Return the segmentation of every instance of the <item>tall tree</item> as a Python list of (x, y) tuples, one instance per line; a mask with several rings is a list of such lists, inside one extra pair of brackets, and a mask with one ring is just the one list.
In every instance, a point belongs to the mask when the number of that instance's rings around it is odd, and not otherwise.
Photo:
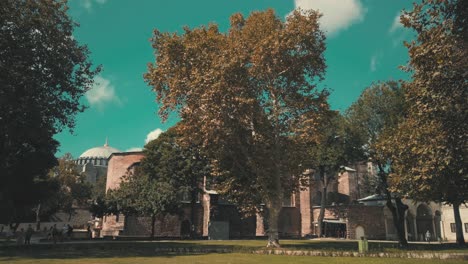
[(468, 5), (466, 1), (450, 0), (424, 0), (419, 4), (415, 4), (413, 10), (404, 12), (401, 18), (402, 23), (417, 32), (417, 40), (405, 44), (408, 48), (410, 59), (409, 64), (405, 69), (412, 74), (412, 81), (405, 86), (407, 100), (409, 104), (408, 118), (400, 125), (395, 135), (386, 147), (396, 159), (393, 165), (395, 172), (391, 177), (396, 189), (401, 190), (416, 200), (445, 202), (453, 206), (455, 218), (457, 243), (465, 244), (459, 206), (468, 200), (467, 154), (468, 146), (468, 37)]
[(59, 186), (59, 192), (55, 195), (51, 195), (49, 200), (53, 200), (58, 204), (58, 208), (69, 215), (69, 221), (77, 206), (87, 206), (92, 196), (92, 185), (86, 181), (85, 175), (79, 172), (73, 158), (70, 153), (67, 153), (58, 160), (58, 165), (53, 168), (49, 171), (49, 177), (53, 180), (57, 181)]
[(398, 82), (390, 81), (389, 82), (377, 83), (373, 84), (364, 90), (356, 102), (351, 105), (346, 114), (349, 124), (349, 128), (361, 141), (361, 150), (365, 158), (372, 161), (378, 167), (378, 181), (380, 185), (377, 189), (386, 197), (386, 204), (392, 214), (394, 226), (396, 228), (400, 246), (405, 247), (408, 245), (405, 234), (405, 212), (409, 206), (402, 203), (401, 197), (396, 193), (392, 193), (388, 181), (388, 175), (394, 161), (389, 155), (385, 155), (379, 144), (383, 142), (387, 142), (389, 135), (392, 134), (399, 123), (404, 118), (406, 106), (403, 90)]
[(75, 24), (67, 14), (67, 6), (65, 1), (42, 0), (6, 0), (0, 2), (0, 172), (0, 205), (10, 212), (11, 221), (18, 221), (21, 211), (28, 211), (38, 200), (30, 194), (36, 187), (35, 183), (46, 177), (48, 170), (56, 164), (55, 153), (59, 144), (52, 136), (65, 128), (73, 129), (75, 123), (75, 114), (84, 110), (78, 99), (92, 86), (94, 76), (99, 72), (99, 68), (94, 70), (89, 59), (89, 53), (86, 46), (80, 45), (72, 35)]
[(167, 182), (163, 181), (159, 181), (144, 173), (138, 168), (124, 176), (118, 189), (110, 190), (107, 195), (107, 206), (108, 204), (107, 214), (117, 214), (122, 213), (127, 216), (143, 216), (151, 218), (151, 231), (149, 235), (152, 240), (155, 234), (155, 225), (157, 217), (169, 213), (177, 213), (180, 207), (180, 203), (177, 194), (177, 190)]
[(255, 211), (260, 204), (264, 203), (268, 212), (268, 246), (278, 246), (278, 218), (284, 196), (297, 186), (297, 177), (303, 173), (293, 147), (300, 132), (313, 130), (317, 115), (329, 107), (326, 102), (327, 91), (318, 91), (316, 85), (324, 76), (326, 66), (324, 58), (325, 44), (325, 35), (319, 28), (318, 20), (321, 14), (314, 11), (295, 11), (283, 22), (275, 15), (273, 10), (254, 12), (246, 19), (239, 13), (231, 16), (231, 27), (227, 33), (220, 33), (216, 24), (193, 29), (185, 28), (182, 35), (165, 33), (155, 30), (152, 41), (157, 61), (149, 66), (144, 78), (157, 94), (157, 100), (161, 105), (159, 113), (165, 120), (171, 111), (177, 111), (184, 122), (179, 128), (180, 133), (189, 143), (201, 138), (203, 149), (216, 161), (213, 165), (214, 175), (218, 176), (219, 190), (235, 203), (243, 206), (244, 211)]
[(304, 164), (308, 168), (312, 169), (316, 175), (321, 187), (320, 212), (317, 220), (318, 224), (318, 231), (317, 235), (322, 238), (323, 234), (323, 223), (327, 201), (328, 189), (329, 185), (332, 181), (336, 180), (342, 166), (344, 166), (349, 161), (346, 155), (346, 138), (343, 119), (339, 112), (334, 111), (330, 111), (328, 115), (324, 116), (323, 120), (318, 125), (318, 132), (312, 140), (311, 144), (305, 144), (307, 159)]
[[(179, 141), (179, 135), (174, 127), (147, 144), (144, 149), (145, 156), (136, 168), (123, 177), (119, 189), (108, 191), (105, 201), (98, 199), (93, 207), (93, 209), (97, 215), (116, 214), (122, 213), (126, 215), (146, 216), (151, 218), (151, 230), (150, 237), (154, 238), (154, 228), (157, 217), (163, 216), (167, 214), (182, 214), (183, 197), (188, 194), (190, 198), (191, 212), (190, 218), (193, 225), (196, 221), (195, 209), (198, 196), (200, 192), (204, 176), (209, 176), (210, 171), (209, 162), (195, 145), (187, 145)], [(195, 231), (192, 227), (190, 236), (195, 237)]]
[(181, 198), (188, 195), (191, 209), (190, 218), (192, 226), (190, 233), (191, 238), (196, 237), (194, 226), (196, 222), (196, 204), (202, 189), (203, 181), (205, 176), (210, 177), (210, 165), (207, 158), (195, 144), (188, 145), (180, 141), (180, 136), (177, 132), (176, 127), (174, 127), (162, 134), (156, 139), (150, 142), (146, 145), (144, 150), (145, 154), (145, 158), (141, 161), (141, 170), (145, 172), (150, 178), (169, 184), (173, 189), (177, 191), (177, 196)]

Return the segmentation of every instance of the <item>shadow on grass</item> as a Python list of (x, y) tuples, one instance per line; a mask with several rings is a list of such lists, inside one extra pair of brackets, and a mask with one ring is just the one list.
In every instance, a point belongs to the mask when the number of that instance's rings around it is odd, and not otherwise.
[[(434, 252), (434, 251), (457, 252), (464, 252), (468, 253), (468, 246), (459, 246), (453, 243), (447, 243), (443, 244), (437, 243), (426, 244), (420, 243), (418, 244), (410, 243), (407, 248), (400, 248), (397, 242), (379, 242), (369, 241), (369, 252), (394, 252), (417, 251), (429, 251)], [(358, 242), (346, 240), (340, 241), (325, 241), (303, 240), (299, 240), (297, 241), (287, 241), (282, 243), (282, 247), (289, 249), (306, 250), (336, 251), (358, 251)]]
[[(250, 253), (256, 250), (265, 249), (263, 241), (252, 241), (247, 240), (243, 241), (155, 241), (151, 242), (147, 241), (108, 241), (75, 243), (45, 244), (35, 244), (28, 246), (9, 245), (0, 247), (0, 258), (4, 261), (10, 258), (14, 259), (21, 258), (50, 259), (106, 258), (115, 257), (149, 257), (153, 256), (172, 257), (183, 255), (201, 255), (215, 253)], [(283, 240), (281, 249), (290, 250), (319, 251), (358, 251), (358, 243), (355, 241), (325, 241), (303, 240)], [(468, 253), (468, 247), (459, 247), (454, 244), (410, 244), (409, 248), (405, 249), (399, 249), (397, 243), (385, 242), (369, 242), (369, 248), (370, 252), (394, 252), (417, 251), (448, 252), (464, 252)]]
[(127, 242), (121, 243), (108, 242), (106, 243), (78, 243), (80, 244), (67, 243), (52, 245), (54, 244), (38, 244), (27, 246), (5, 246), (0, 248), (0, 257), (3, 261), (9, 258), (19, 258), (23, 257), (39, 259), (67, 259), (90, 258), (130, 257), (140, 257), (161, 256), (172, 257), (180, 255), (197, 255), (215, 253), (250, 252), (254, 249), (236, 246), (222, 245), (201, 245), (196, 243), (146, 242)]

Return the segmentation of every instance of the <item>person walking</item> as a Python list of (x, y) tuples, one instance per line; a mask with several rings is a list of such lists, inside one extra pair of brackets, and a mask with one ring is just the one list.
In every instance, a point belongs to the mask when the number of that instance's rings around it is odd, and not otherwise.
[(430, 243), (431, 238), (431, 234), (429, 230), (427, 230), (426, 234), (425, 232), (425, 237), (427, 242)]
[(54, 244), (58, 243), (57, 242), (58, 237), (59, 233), (59, 232), (57, 228), (55, 223), (52, 228), (52, 239)]
[(72, 226), (68, 224), (67, 226), (67, 230), (66, 232), (68, 240), (71, 240), (72, 235), (73, 231), (73, 227)]
[(23, 245), (25, 240), (25, 237), (24, 230), (22, 227), (19, 232), (18, 230), (16, 233), (16, 241), (17, 245)]
[(33, 228), (32, 228), (31, 224), (29, 224), (25, 234), (25, 245), (30, 245), (31, 243), (31, 238), (34, 232)]

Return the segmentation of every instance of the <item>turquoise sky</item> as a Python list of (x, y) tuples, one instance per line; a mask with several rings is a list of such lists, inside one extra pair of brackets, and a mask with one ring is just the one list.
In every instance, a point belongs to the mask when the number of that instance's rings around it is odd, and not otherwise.
[(267, 1), (255, 0), (170, 0), (141, 0), (137, 1), (119, 0), (71, 0), (69, 13), (80, 26), (74, 33), (74, 37), (89, 47), (94, 64), (103, 66), (103, 71), (96, 79), (98, 83), (81, 101), (90, 108), (77, 116), (77, 124), (73, 134), (66, 130), (55, 137), (62, 143), (57, 157), (69, 151), (75, 158), (89, 148), (103, 145), (107, 136), (109, 145), (123, 151), (143, 147), (148, 134), (157, 135), (159, 130), (166, 130), (177, 122), (177, 118), (171, 118), (164, 124), (156, 113), (159, 107), (155, 102), (155, 95), (145, 83), (142, 77), (146, 70), (147, 63), (155, 61), (149, 40), (153, 29), (157, 28), (161, 31), (180, 32), (183, 26), (196, 27), (210, 23), (217, 23), (223, 31), (227, 29), (230, 15), (239, 11), (246, 16), (252, 11), (273, 8), (279, 16), (283, 18), (296, 7), (320, 9), (324, 14), (321, 24), (327, 32), (327, 45), (326, 58), (328, 66), (326, 80), (322, 83), (333, 90), (330, 100), (331, 108), (344, 110), (357, 99), (361, 91), (375, 81), (395, 80), (408, 77), (397, 66), (407, 64), (408, 57), (406, 49), (401, 42), (410, 38), (411, 32), (401, 26), (395, 18), (403, 8), (411, 8), (411, 1), (401, 0), (276, 0)]

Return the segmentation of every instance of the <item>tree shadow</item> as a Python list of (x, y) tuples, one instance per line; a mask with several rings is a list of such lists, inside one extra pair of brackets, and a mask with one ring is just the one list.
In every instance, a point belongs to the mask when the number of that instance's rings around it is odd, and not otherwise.
[(198, 255), (216, 253), (246, 252), (249, 250), (238, 246), (224, 245), (208, 245), (196, 243), (184, 242), (109, 242), (98, 243), (77, 243), (43, 244), (35, 244), (28, 246), (20, 246), (14, 245), (4, 246), (0, 248), (0, 257), (4, 261), (8, 259), (23, 258), (46, 259), (68, 259), (91, 258), (130, 257), (149, 257), (153, 256), (174, 257), (180, 255)]

